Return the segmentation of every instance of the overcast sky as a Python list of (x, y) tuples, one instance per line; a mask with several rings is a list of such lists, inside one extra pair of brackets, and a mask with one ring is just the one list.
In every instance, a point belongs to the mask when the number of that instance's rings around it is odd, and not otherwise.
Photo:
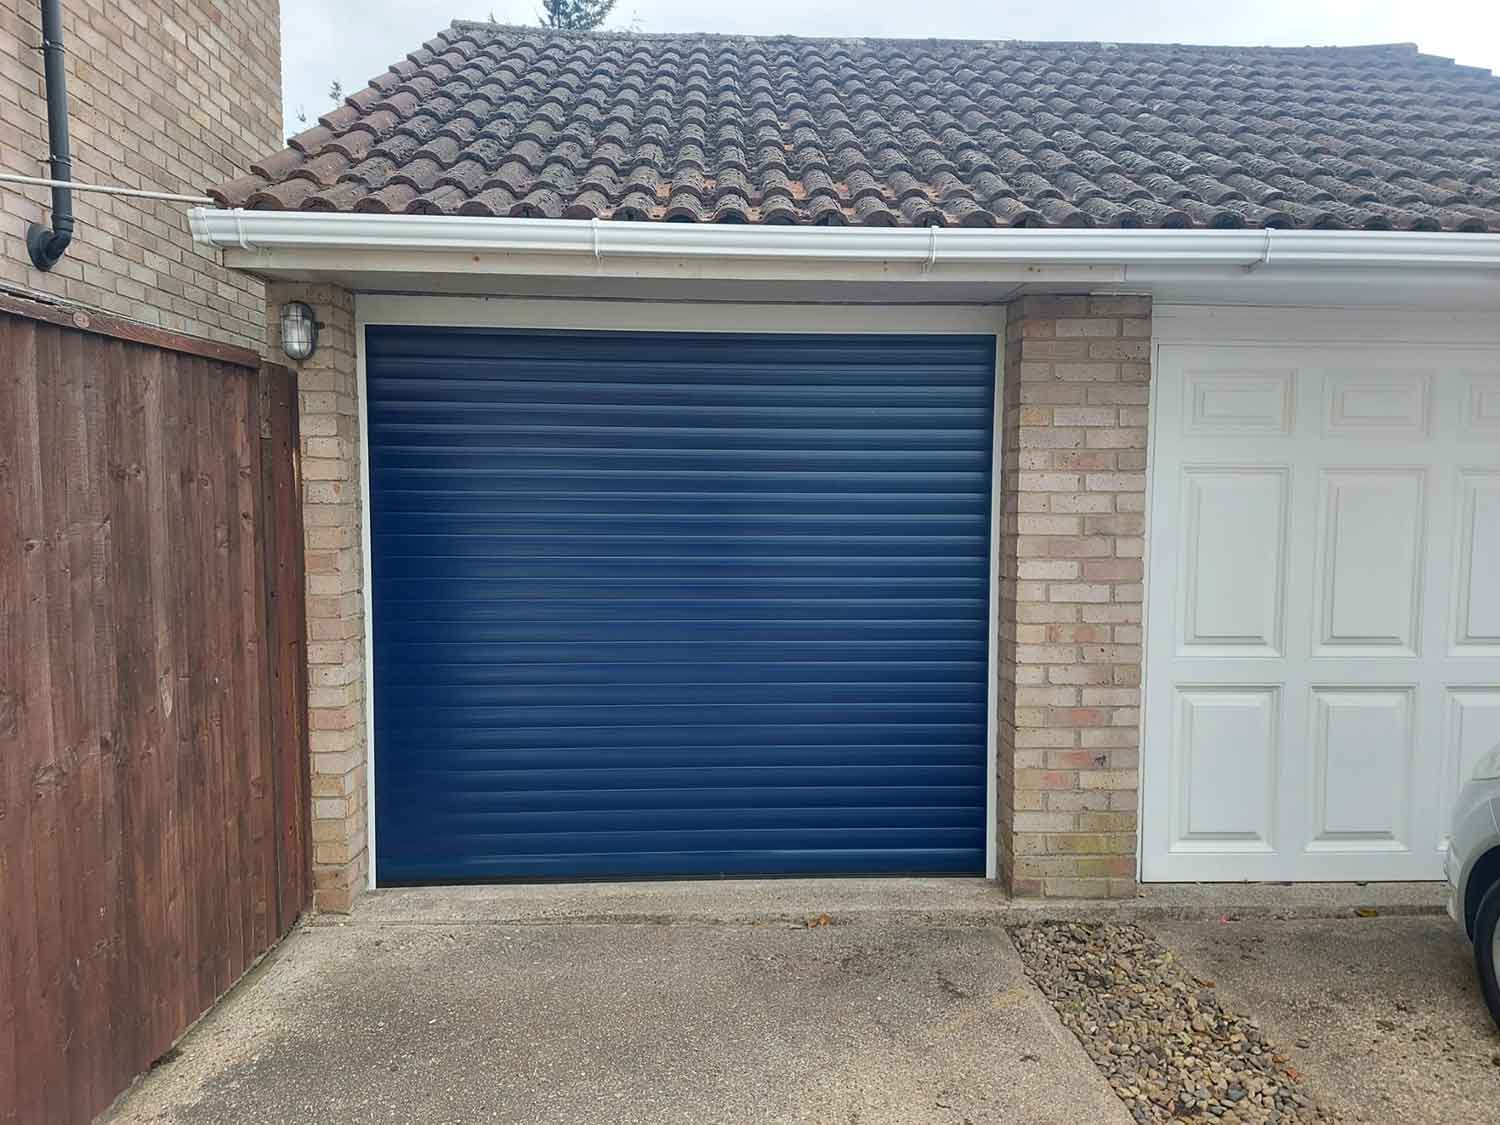
[[(1193, 0), (818, 0), (769, 0), (743, 5), (706, 5), (696, 0), (620, 0), (606, 27), (654, 32), (705, 32), (751, 34), (1164, 42), (1286, 45), (1342, 45), (1414, 41), (1425, 52), (1450, 57), (1465, 64), (1500, 70), (1500, 0)], [(289, 0), (281, 0), (286, 118), (289, 131), (297, 131), (299, 108), (311, 122), (330, 108), (327, 89), (335, 78), (351, 93), (458, 17), (535, 25), (539, 6), (534, 0)]]

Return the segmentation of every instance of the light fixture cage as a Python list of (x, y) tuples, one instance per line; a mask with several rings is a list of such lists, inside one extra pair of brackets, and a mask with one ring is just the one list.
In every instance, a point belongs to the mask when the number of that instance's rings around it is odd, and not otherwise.
[(281, 342), (284, 353), (293, 360), (303, 360), (312, 355), (316, 347), (319, 325), (310, 306), (302, 302), (293, 301), (283, 305), (280, 316)]

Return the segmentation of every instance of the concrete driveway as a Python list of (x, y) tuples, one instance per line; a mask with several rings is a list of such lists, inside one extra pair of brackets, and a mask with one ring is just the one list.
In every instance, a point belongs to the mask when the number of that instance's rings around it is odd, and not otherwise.
[(1302, 1073), (1308, 1086), (1352, 1121), (1376, 1123), (1500, 1123), (1500, 1040), (1480, 997), (1469, 946), (1446, 916), (1296, 920), (1176, 922), (1150, 926), (1158, 938), (1200, 976), (1213, 980), (1224, 1004), (1256, 1018)]
[[(319, 918), (293, 935), (105, 1116), (109, 1122), (607, 1122), (1050, 1123), (1122, 1125), (1132, 1119), (1048, 1002), (1026, 977), (1008, 928), (1061, 913), (1081, 922), (1136, 921), (1214, 988), (1223, 1004), (1258, 1021), (1313, 1095), (1355, 1122), (1500, 1122), (1500, 1043), (1477, 994), (1467, 945), (1442, 916), (1352, 918), (1355, 903), (1428, 912), (1441, 895), (1426, 889), (1159, 888), (1129, 904), (1008, 905), (983, 881), (858, 880), (383, 891), (363, 899), (350, 919)], [(1342, 918), (1269, 918), (1286, 910), (1343, 914)], [(1240, 908), (1251, 921), (1218, 922)]]
[(487, 924), (382, 920), (378, 906), (344, 924), (316, 924), (297, 933), (184, 1040), (178, 1057), (155, 1070), (115, 1107), (114, 1122), (744, 1122), (1125, 1123), (1130, 1119), (1079, 1046), (1024, 978), (1016, 951), (1003, 927), (934, 925), (915, 920), (850, 924)]

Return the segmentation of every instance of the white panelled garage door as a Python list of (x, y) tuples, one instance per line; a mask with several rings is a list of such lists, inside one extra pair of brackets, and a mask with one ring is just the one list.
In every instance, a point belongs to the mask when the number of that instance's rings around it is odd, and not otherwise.
[(1161, 343), (1155, 375), (1143, 779), (1143, 876), (1148, 880), (1393, 880), (1442, 878), (1441, 854), (1452, 797), (1477, 756), (1500, 741), (1500, 349), (1451, 347)]

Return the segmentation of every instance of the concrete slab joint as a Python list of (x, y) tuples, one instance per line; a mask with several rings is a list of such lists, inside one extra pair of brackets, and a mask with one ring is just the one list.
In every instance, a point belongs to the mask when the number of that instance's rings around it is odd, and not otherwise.
[(314, 906), (321, 911), (346, 912), (368, 880), (367, 819), (368, 815), (365, 649), (357, 363), (353, 294), (337, 286), (282, 284), (268, 286), (266, 357), (274, 362), (291, 363), (279, 347), (279, 311), (287, 300), (308, 302), (322, 325), (315, 354), (296, 364), (299, 392), (307, 610), (307, 644), (314, 887)]
[(1151, 348), (1150, 297), (1031, 296), (1011, 303), (1005, 343), (1000, 584), (999, 836), (1003, 881), (1015, 896), (1126, 897), (1135, 893), (1147, 427)]

